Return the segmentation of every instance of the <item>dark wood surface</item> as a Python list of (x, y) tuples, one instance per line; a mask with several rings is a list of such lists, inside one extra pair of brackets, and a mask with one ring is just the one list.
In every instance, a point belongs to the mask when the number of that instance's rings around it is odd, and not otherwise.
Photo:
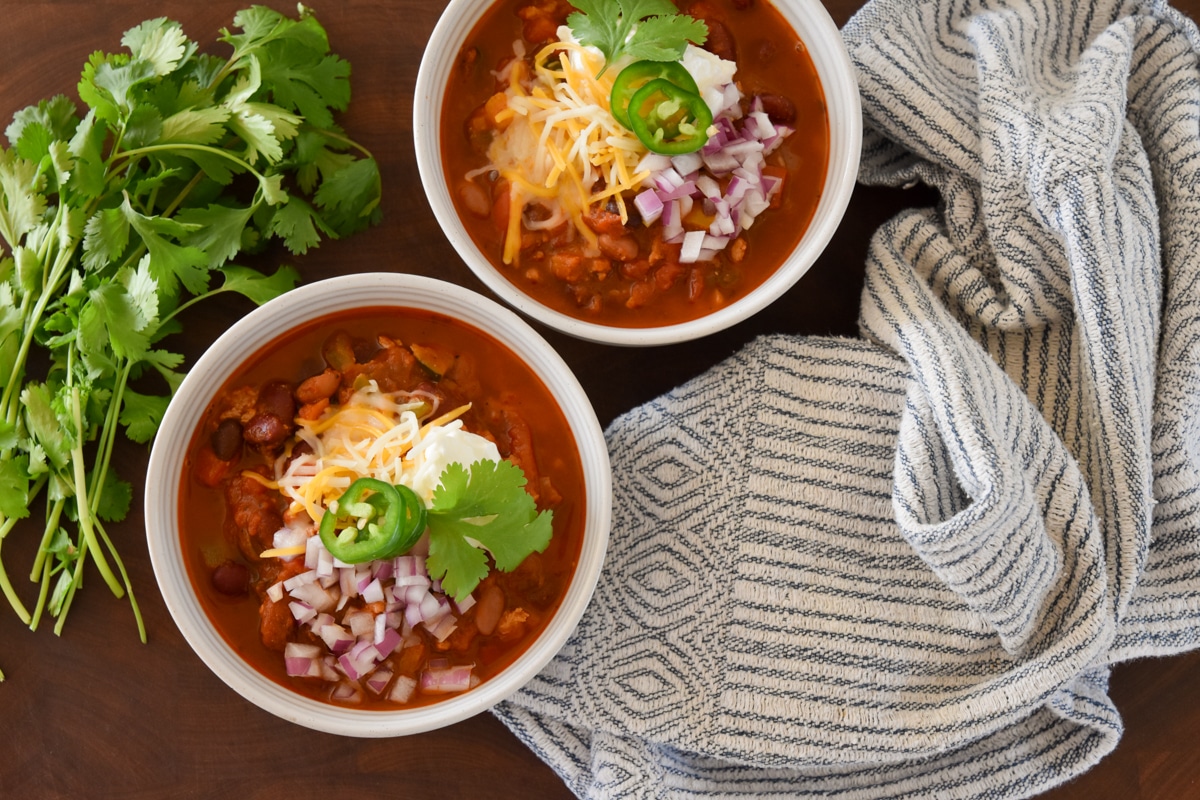
[[(8, 677), (0, 687), (0, 798), (318, 797), (566, 798), (571, 795), (556, 775), (487, 713), (431, 734), (391, 740), (357, 739), (325, 735), (283, 722), (243, 700), (208, 671), (183, 640), (163, 605), (149, 565), (140, 507), (112, 531), (132, 576), (149, 631), (150, 643), (140, 645), (128, 605), (110, 596), (94, 572), (71, 612), (63, 637), (54, 637), (48, 624), (30, 632), (6, 606), (0, 609), (0, 666)], [(443, 0), (308, 0), (327, 29), (334, 49), (352, 62), (354, 100), (341, 123), (380, 160), (385, 189), (383, 226), (291, 261), (308, 281), (360, 269), (393, 269), (439, 276), (485, 292), (441, 236), (421, 190), (411, 140), (412, 92), (424, 44), (444, 5)], [(870, 232), (899, 208), (931, 203), (930, 192), (858, 188), (843, 224), (825, 255), (789, 295), (752, 320), (696, 344), (636, 350), (607, 348), (542, 331), (578, 372), (602, 423), (715, 364), (761, 332), (854, 335), (864, 256)], [(1090, 772), (1044, 797), (1173, 800), (1200, 796), (1200, 762), (1195, 731), (1200, 729), (1200, 653), (1118, 666), (1111, 689), (1128, 727), (1119, 748)], [(21, 2), (1, 1), (3, 42), (0, 46), (0, 121), (26, 105), (57, 93), (73, 93), (79, 71), (92, 50), (116, 51), (122, 32), (145, 18), (166, 15), (183, 22), (186, 33), (207, 44), (245, 3), (216, 0)], [(244, 303), (218, 301), (184, 319), (185, 332), (174, 345), (193, 359), (227, 326), (249, 309)], [(36, 542), (28, 529), (17, 528), (4, 543), (4, 563), (22, 595), (32, 605), (32, 585), (25, 582)], [(115, 456), (124, 476), (143, 475), (148, 452), (124, 443)], [(825, 0), (837, 24), (843, 24), (860, 4), (859, 0)], [(1181, 4), (1195, 17), (1200, 0)], [(295, 4), (272, 2), (283, 11)]]

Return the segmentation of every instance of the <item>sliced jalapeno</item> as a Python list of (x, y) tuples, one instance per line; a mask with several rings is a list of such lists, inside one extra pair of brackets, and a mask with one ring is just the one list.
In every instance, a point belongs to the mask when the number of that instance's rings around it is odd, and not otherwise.
[(664, 79), (693, 94), (699, 96), (700, 92), (690, 72), (678, 62), (668, 62), (644, 60), (635, 62), (623, 69), (614, 82), (610, 98), (610, 109), (616, 119), (628, 129), (633, 130), (628, 108), (635, 93), (647, 83), (656, 79)]
[(713, 120), (711, 112), (704, 100), (698, 95), (681, 88), (666, 79), (652, 79), (634, 93), (628, 108), (633, 131), (644, 145), (653, 152), (668, 155), (675, 155), (693, 152), (703, 146), (708, 137), (707, 131)]
[(336, 502), (336, 506), (325, 511), (318, 532), (324, 545), (334, 557), (346, 563), (360, 563), (399, 555), (411, 548), (419, 538), (426, 525), (426, 510), (420, 498), (406, 486), (395, 486), (374, 478), (359, 478), (353, 482)]

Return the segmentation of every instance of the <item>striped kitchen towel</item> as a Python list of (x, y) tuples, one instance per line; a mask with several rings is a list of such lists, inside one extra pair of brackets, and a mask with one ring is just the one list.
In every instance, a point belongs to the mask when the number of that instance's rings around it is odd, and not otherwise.
[(764, 337), (702, 376), (616, 420), (607, 431), (615, 480), (615, 521), (607, 566), (586, 617), (557, 659), (495, 713), (585, 798), (1014, 798), (1034, 795), (1085, 770), (1117, 746), (1123, 723), (1106, 689), (1113, 662), (1200, 645), (1200, 38), (1189, 20), (1162, 3), (1060, 0), (873, 0), (842, 31), (859, 75), (866, 125), (861, 180), (878, 184), (926, 183), (941, 191), (938, 208), (904, 212), (877, 232), (870, 249), (857, 339)]

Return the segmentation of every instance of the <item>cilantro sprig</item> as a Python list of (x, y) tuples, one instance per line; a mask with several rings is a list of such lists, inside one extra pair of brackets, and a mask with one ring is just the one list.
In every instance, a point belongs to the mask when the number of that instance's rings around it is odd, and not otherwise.
[(539, 512), (533, 499), (525, 490), (526, 477), (520, 468), (508, 461), (479, 460), (466, 469), (461, 463), (451, 463), (444, 470), (428, 511), (429, 553), (426, 564), (431, 576), (441, 580), (443, 589), (458, 601), (466, 598), (487, 575), (489, 552), (497, 570), (512, 571), (531, 553), (544, 551), (551, 538), (553, 513), (549, 509)]
[(567, 16), (567, 24), (581, 44), (596, 46), (605, 55), (605, 65), (600, 74), (624, 55), (636, 60), (677, 61), (681, 59), (688, 43), (702, 44), (707, 40), (708, 28), (702, 21), (681, 14), (671, 0), (572, 0), (572, 4), (580, 10)]
[[(60, 632), (89, 559), (115, 596), (128, 593), (143, 642), (145, 633), (130, 581), (105, 524), (125, 518), (132, 499), (132, 486), (118, 475), (111, 457), (118, 435), (142, 444), (151, 441), (181, 374), (182, 357), (163, 346), (186, 306), (222, 293), (236, 292), (260, 304), (294, 287), (299, 275), (289, 266), (267, 275), (231, 261), (278, 238), (295, 255), (379, 221), (380, 178), (376, 161), (333, 122), (350, 101), (349, 64), (331, 52), (325, 30), (303, 5), (296, 19), (257, 5), (239, 12), (218, 39), (233, 50), (226, 58), (203, 53), (174, 20), (150, 19), (124, 33), (122, 52), (92, 54), (76, 87), (85, 110), (61, 94), (17, 112), (5, 132), (10, 147), (0, 150), (0, 544), (43, 494), (47, 518), (30, 579), (40, 585), (35, 609), (25, 608), (0, 561), (0, 588), (21, 620), (35, 629), (46, 610)], [(39, 365), (38, 378), (28, 375), (31, 358)]]

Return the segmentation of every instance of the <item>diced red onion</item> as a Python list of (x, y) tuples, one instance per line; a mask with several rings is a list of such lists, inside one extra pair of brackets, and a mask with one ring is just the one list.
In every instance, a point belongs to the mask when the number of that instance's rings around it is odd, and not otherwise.
[(699, 171), (703, 164), (702, 158), (699, 153), (695, 152), (691, 153), (678, 155), (671, 158), (671, 165), (678, 174), (686, 178)]
[(415, 691), (418, 682), (413, 678), (401, 675), (396, 677), (388, 696), (389, 699), (398, 703), (407, 703), (411, 698)]
[(332, 653), (340, 655), (346, 652), (355, 641), (355, 637), (341, 625), (335, 624), (326, 624), (318, 629), (318, 634)]
[(643, 222), (648, 225), (656, 221), (662, 216), (664, 209), (664, 202), (653, 189), (646, 189), (634, 197), (634, 204), (642, 218)]
[(368, 677), (365, 681), (367, 688), (377, 695), (382, 694), (393, 675), (392, 670), (380, 669)]
[(693, 263), (697, 261), (706, 234), (702, 231), (689, 231), (684, 234), (682, 246), (679, 259), (680, 263)]
[(432, 622), (428, 621), (423, 623), (430, 633), (435, 638), (440, 642), (445, 640), (457, 627), (457, 619), (451, 614), (447, 614)]
[(282, 600), (284, 592), (284, 587), (282, 582), (277, 582), (268, 588), (266, 594), (272, 601), (277, 602)]
[(383, 660), (393, 652), (400, 645), (402, 638), (399, 632), (391, 628), (386, 628), (383, 632), (382, 639), (373, 645), (377, 655), (377, 660)]
[(384, 602), (385, 600), (382, 585), (378, 579), (371, 579), (360, 591), (365, 602), (369, 603)]
[(348, 626), (352, 634), (356, 637), (361, 637), (374, 632), (374, 616), (368, 611), (358, 610), (346, 614), (342, 621), (344, 625)]
[[(323, 546), (319, 536), (309, 536), (305, 543), (306, 544), (305, 557), (305, 566), (309, 569), (317, 569), (319, 566), (319, 557), (321, 552), (329, 553)], [(330, 560), (330, 565), (332, 568), (332, 560)]]
[(283, 583), (285, 589), (291, 592), (302, 586), (313, 583), (317, 580), (318, 576), (315, 570), (309, 570), (286, 579)]
[(319, 646), (311, 644), (288, 642), (285, 647), (284, 653), (285, 665), (288, 675), (295, 676), (303, 676), (308, 674), (314, 661), (319, 659), (321, 655)]
[(352, 702), (356, 703), (362, 701), (362, 693), (358, 686), (354, 684), (346, 682), (340, 682), (333, 690), (330, 695), (331, 699), (342, 702)]
[(430, 592), (422, 598), (419, 605), (422, 621), (430, 621), (439, 618), (449, 611), (448, 605), (444, 611), (437, 597)]
[(438, 669), (430, 668), (421, 672), (420, 688), (423, 692), (433, 694), (459, 692), (469, 689), (471, 685), (471, 678), (473, 666), (457, 666)]
[(290, 594), (294, 598), (307, 604), (319, 612), (334, 610), (337, 598), (317, 583), (306, 583), (291, 590)]
[(473, 594), (469, 594), (461, 601), (454, 601), (454, 604), (459, 614), (464, 613), (476, 604), (476, 600)]
[(318, 612), (306, 603), (299, 601), (293, 601), (288, 604), (293, 617), (299, 622), (304, 623), (316, 616)]

